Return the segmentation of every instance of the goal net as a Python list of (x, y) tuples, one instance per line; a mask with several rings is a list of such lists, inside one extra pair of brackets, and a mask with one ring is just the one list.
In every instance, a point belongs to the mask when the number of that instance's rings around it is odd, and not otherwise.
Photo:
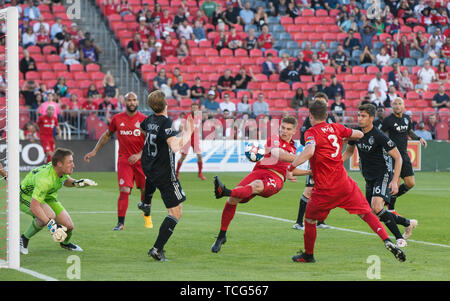
[(0, 267), (5, 267), (17, 269), (20, 267), (20, 261), (19, 238), (20, 234), (19, 215), (19, 187), (20, 183), (19, 164), (19, 73), (18, 50), (18, 10), (14, 7), (10, 7), (5, 9), (0, 9), (0, 135), (0, 163), (2, 164), (0, 178)]

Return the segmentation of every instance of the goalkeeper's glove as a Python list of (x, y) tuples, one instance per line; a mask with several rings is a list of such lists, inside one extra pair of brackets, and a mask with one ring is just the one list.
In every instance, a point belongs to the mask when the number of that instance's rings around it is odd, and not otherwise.
[(95, 186), (99, 185), (94, 181), (89, 179), (82, 179), (74, 181), (74, 186), (78, 188), (83, 188), (87, 186)]
[(51, 218), (47, 225), (48, 228), (51, 234), (54, 241), (57, 242), (62, 242), (66, 239), (67, 235), (66, 230), (67, 232), (67, 228), (64, 226), (58, 224), (52, 219)]

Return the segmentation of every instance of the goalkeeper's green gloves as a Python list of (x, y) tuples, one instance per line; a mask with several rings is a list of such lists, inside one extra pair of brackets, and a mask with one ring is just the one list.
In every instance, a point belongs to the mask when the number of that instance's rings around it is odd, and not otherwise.
[(52, 219), (51, 218), (47, 225), (48, 228), (51, 234), (54, 241), (57, 242), (62, 242), (66, 239), (67, 235), (66, 230), (67, 232), (67, 228), (64, 226), (58, 224)]
[(83, 188), (89, 186), (95, 186), (99, 185), (94, 181), (89, 179), (82, 179), (74, 181), (74, 186), (78, 188)]

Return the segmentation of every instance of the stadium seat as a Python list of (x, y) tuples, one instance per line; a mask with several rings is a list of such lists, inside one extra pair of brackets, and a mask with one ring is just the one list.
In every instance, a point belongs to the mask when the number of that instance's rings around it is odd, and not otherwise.
[(436, 129), (436, 139), (439, 140), (449, 140), (449, 126), (448, 122), (441, 122), (437, 124)]

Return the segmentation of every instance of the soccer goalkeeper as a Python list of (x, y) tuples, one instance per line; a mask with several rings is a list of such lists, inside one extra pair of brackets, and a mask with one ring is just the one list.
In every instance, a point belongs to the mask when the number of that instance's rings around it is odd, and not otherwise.
[(80, 188), (88, 186), (98, 186), (94, 181), (87, 179), (76, 180), (70, 177), (74, 169), (73, 152), (67, 149), (57, 148), (50, 163), (36, 168), (29, 172), (21, 182), (20, 191), (20, 207), (23, 212), (33, 217), (32, 222), (25, 232), (21, 235), (20, 244), (20, 250), (22, 254), (28, 254), (28, 245), (29, 241), (32, 237), (46, 226), (49, 230), (52, 237), (55, 242), (60, 243), (61, 248), (74, 251), (84, 251), (80, 247), (70, 242), (74, 226), (69, 214), (57, 199), (57, 192), (63, 185), (67, 187), (76, 187)]

